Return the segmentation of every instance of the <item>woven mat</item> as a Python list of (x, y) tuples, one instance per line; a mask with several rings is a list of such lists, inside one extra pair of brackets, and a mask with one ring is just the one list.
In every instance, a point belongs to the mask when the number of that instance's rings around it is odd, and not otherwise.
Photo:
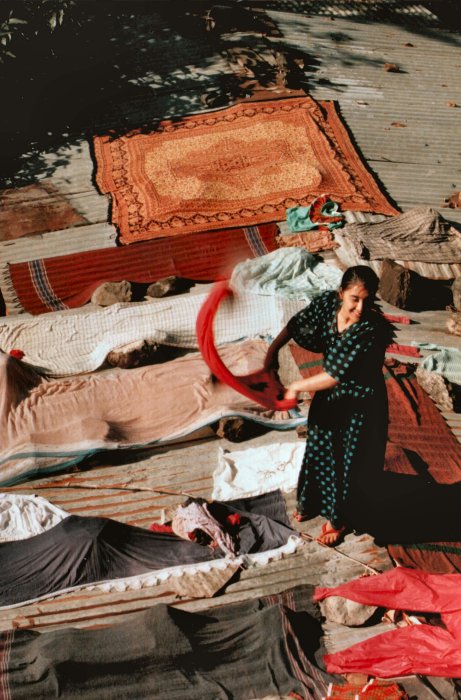
[[(434, 403), (419, 385), (414, 374), (409, 366), (391, 360), (386, 362), (385, 375), (389, 404), (389, 440), (394, 444), (417, 453), (426, 464), (428, 473), (439, 483), (450, 484), (461, 480), (461, 445), (451, 431)], [(436, 573), (461, 573), (461, 542), (429, 542), (402, 545), (392, 544), (387, 547), (391, 557), (401, 565)], [(296, 347), (292, 347), (292, 354), (303, 376), (309, 376), (321, 370), (321, 356)], [(406, 473), (415, 473), (408, 470), (409, 464), (407, 460), (392, 459), (392, 450), (388, 450), (385, 468)]]
[(276, 236), (278, 229), (275, 224), (266, 224), (261, 226), (208, 232), (159, 239), (143, 242), (135, 246), (108, 248), (13, 264), (9, 265), (10, 278), (16, 297), (27, 312), (37, 314), (81, 306), (90, 300), (92, 293), (101, 282), (109, 281), (152, 282), (171, 275), (202, 281), (211, 281), (228, 278), (237, 262), (269, 253), (276, 249)]
[(153, 134), (134, 133), (113, 139), (108, 135), (94, 138), (94, 151), (97, 165), (96, 180), (101, 192), (112, 194), (112, 222), (118, 227), (121, 243), (126, 244), (162, 236), (282, 220), (287, 207), (307, 204), (324, 192), (345, 209), (373, 211), (391, 215), (397, 212), (380, 190), (355, 150), (333, 102), (317, 102), (309, 97), (237, 105), (217, 112), (191, 116), (176, 122), (164, 121)]

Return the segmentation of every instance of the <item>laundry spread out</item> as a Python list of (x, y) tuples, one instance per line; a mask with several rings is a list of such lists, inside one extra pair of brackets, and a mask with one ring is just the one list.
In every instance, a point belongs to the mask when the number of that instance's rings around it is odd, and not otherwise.
[(266, 445), (227, 452), (221, 450), (218, 459), (218, 464), (213, 474), (213, 491), (212, 495), (214, 499), (224, 500), (242, 497), (255, 496), (274, 489), (280, 489), (287, 492), (296, 488), (298, 478), (305, 449), (304, 443), (299, 441), (282, 443), (276, 442)]
[[(1, 352), (0, 357), (0, 424), (2, 435), (2, 446), (0, 452), (0, 483), (8, 485), (30, 477), (63, 469), (79, 463), (87, 456), (106, 450), (116, 450), (172, 442), (226, 416), (240, 416), (269, 426), (285, 429), (303, 422), (304, 418), (296, 410), (292, 415), (268, 413), (262, 406), (225, 385), (217, 384), (199, 353), (192, 353), (168, 362), (129, 369), (114, 368), (101, 372), (51, 380), (40, 375), (23, 362)], [(235, 374), (248, 374), (262, 365), (268, 344), (261, 340), (250, 340), (243, 343), (227, 345), (221, 351), (223, 359)]]
[(423, 623), (395, 629), (354, 645), (342, 651), (324, 656), (327, 669), (333, 673), (344, 673), (359, 672), (385, 678), (417, 674), (455, 678), (461, 677), (461, 574), (435, 574), (399, 567), (379, 575), (364, 577), (333, 588), (317, 588), (313, 597), (318, 601), (330, 596), (339, 596), (362, 603), (391, 609), (440, 614), (443, 626)]
[(0, 542), (4, 542), (25, 539), (41, 533), (53, 527), (70, 514), (40, 496), (11, 493), (0, 493)]
[(321, 230), (330, 230), (343, 226), (344, 222), (344, 216), (341, 212), (338, 204), (329, 199), (327, 195), (323, 194), (315, 199), (309, 207), (291, 207), (286, 210), (286, 215), (288, 226), (292, 232), (310, 231), (314, 229)]
[(210, 231), (184, 236), (158, 238), (132, 246), (105, 248), (9, 264), (9, 273), (12, 287), (23, 310), (33, 314), (45, 313), (78, 307), (90, 301), (92, 294), (101, 282), (116, 282), (122, 279), (132, 282), (149, 283), (173, 275), (198, 281), (212, 281), (229, 278), (235, 264), (248, 258), (266, 254), (276, 248), (276, 235), (279, 229), (275, 223), (256, 226)]
[[(127, 344), (144, 340), (178, 348), (197, 350), (196, 324), (197, 316), (206, 298), (207, 294), (188, 294), (146, 302), (118, 303), (103, 309), (91, 310), (86, 307), (31, 317), (20, 315), (0, 319), (0, 348), (6, 352), (19, 347), (24, 353), (24, 360), (42, 371), (55, 376), (69, 375), (92, 371), (102, 366), (109, 352)], [(223, 305), (214, 324), (214, 333), (217, 344), (230, 343), (246, 338), (263, 337), (274, 337), (292, 315), (304, 305), (302, 301), (246, 294), (235, 296), (232, 305)]]
[[(211, 548), (173, 534), (151, 531), (106, 518), (70, 515), (47, 530), (28, 539), (0, 543), (0, 607), (15, 606), (78, 587), (154, 573), (154, 583), (172, 573), (179, 574), (189, 566), (221, 559), (228, 553), (219, 548)], [(283, 497), (278, 491), (255, 498), (225, 503), (213, 503), (208, 506), (213, 518), (224, 524), (228, 514), (238, 514), (240, 517), (234, 528), (239, 556), (256, 555), (268, 553), (287, 544), (296, 534), (289, 524)]]
[(237, 264), (231, 276), (230, 283), (231, 288), (239, 292), (251, 292), (261, 295), (272, 295), (309, 302), (320, 293), (338, 288), (343, 274), (337, 267), (322, 262), (304, 248), (298, 247), (288, 247), (279, 249), (253, 260), (249, 260)]
[(2, 660), (0, 667), (0, 688), (8, 688), (8, 700), (41, 700), (55, 696), (57, 677), (60, 684), (59, 695), (65, 700), (77, 697), (84, 700), (106, 697), (150, 697), (156, 700), (203, 700), (207, 698), (229, 698), (247, 700), (250, 684), (253, 697), (323, 698), (333, 677), (319, 668), (311, 651), (302, 649), (306, 633), (315, 645), (320, 635), (318, 615), (311, 601), (311, 587), (306, 585), (281, 593), (191, 612), (161, 603), (131, 615), (119, 624), (101, 628), (79, 629), (69, 627), (53, 631), (40, 632), (21, 629), (0, 633)]

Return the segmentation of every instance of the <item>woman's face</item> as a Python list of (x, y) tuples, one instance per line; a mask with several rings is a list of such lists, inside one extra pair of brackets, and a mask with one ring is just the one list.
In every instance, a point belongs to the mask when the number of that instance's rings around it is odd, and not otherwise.
[(350, 318), (354, 321), (360, 320), (364, 310), (367, 306), (367, 300), (369, 300), (369, 291), (363, 286), (365, 285), (359, 283), (349, 286), (345, 290), (341, 289), (339, 291), (339, 295), (342, 302), (342, 313), (345, 317)]

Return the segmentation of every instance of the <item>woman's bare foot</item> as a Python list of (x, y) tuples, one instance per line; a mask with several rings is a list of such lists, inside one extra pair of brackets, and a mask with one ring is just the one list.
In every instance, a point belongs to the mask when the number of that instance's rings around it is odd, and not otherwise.
[(307, 517), (295, 510), (292, 516), (294, 520), (301, 523), (308, 519)]
[(337, 529), (333, 527), (330, 521), (323, 524), (320, 535), (317, 539), (318, 542), (326, 546), (333, 547), (341, 542), (346, 528), (344, 526)]

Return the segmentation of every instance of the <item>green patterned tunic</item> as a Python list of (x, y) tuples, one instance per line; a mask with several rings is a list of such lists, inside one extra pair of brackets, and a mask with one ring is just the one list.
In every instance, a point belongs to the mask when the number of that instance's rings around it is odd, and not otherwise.
[(355, 504), (366, 495), (366, 489), (372, 487), (374, 475), (383, 470), (388, 418), (387, 399), (382, 369), (385, 349), (391, 338), (391, 326), (377, 310), (373, 309), (363, 314), (362, 319), (340, 333), (337, 327), (337, 312), (341, 306), (337, 292), (327, 292), (320, 295), (305, 309), (294, 316), (288, 323), (288, 334), (303, 348), (323, 354), (323, 369), (340, 383), (330, 389), (316, 392), (309, 411), (307, 444), (299, 478), (297, 496), (299, 514), (311, 517), (323, 515), (336, 527), (351, 523)]

